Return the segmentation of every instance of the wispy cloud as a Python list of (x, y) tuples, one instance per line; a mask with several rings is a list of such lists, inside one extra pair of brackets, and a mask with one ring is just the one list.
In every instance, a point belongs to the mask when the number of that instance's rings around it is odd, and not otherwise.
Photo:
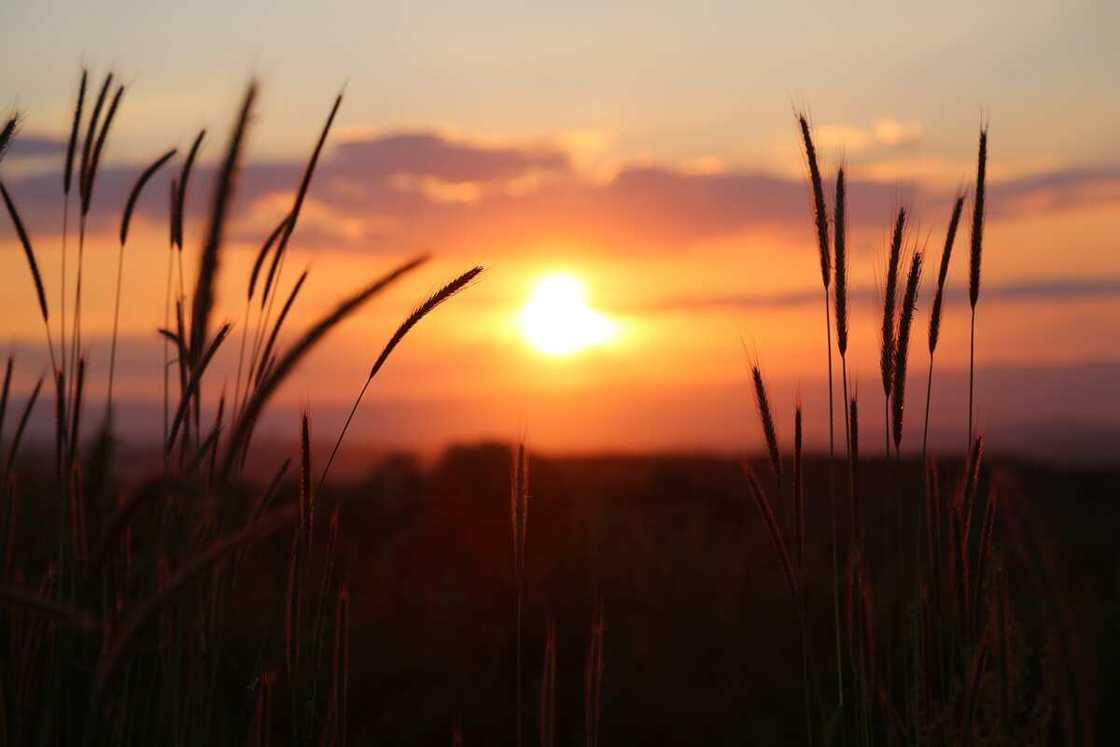
[(67, 143), (49, 136), (27, 135), (18, 132), (16, 138), (11, 142), (7, 157), (13, 160), (24, 158), (34, 158), (46, 156), (60, 155), (65, 153)]
[[(684, 248), (697, 241), (755, 231), (782, 233), (804, 230), (807, 209), (805, 185), (797, 178), (721, 164), (720, 168), (698, 168), (689, 164), (624, 165), (608, 180), (581, 171), (563, 147), (515, 142), (478, 142), (424, 130), (351, 136), (327, 151), (310, 192), (316, 209), (308, 210), (296, 236), (300, 243), (374, 253), (437, 246), (443, 251), (496, 251), (542, 239), (581, 242), (621, 254)], [(1120, 200), (1120, 165), (1045, 171), (991, 184), (990, 214), (995, 220)], [(298, 158), (251, 163), (239, 178), (237, 236), (255, 242), (281, 216), (304, 167)], [(920, 212), (944, 208), (951, 191), (919, 181), (888, 181), (863, 177), (857, 167), (849, 183), (850, 222), (854, 230), (884, 226), (900, 202)], [(34, 232), (57, 232), (60, 182), (56, 171), (20, 174), (8, 182)], [(113, 225), (128, 187), (141, 167), (116, 164), (101, 171), (92, 228), (95, 232)], [(877, 143), (898, 146), (920, 136), (921, 125), (883, 119), (866, 132)], [(139, 206), (139, 214), (162, 222), (166, 207), (163, 190), (150, 189)], [(205, 207), (202, 189), (209, 188), (209, 170), (201, 168), (187, 212), (198, 219)], [(58, 153), (59, 143), (48, 138), (23, 138), (15, 142), (23, 153)]]
[(854, 153), (859, 153), (874, 149), (883, 150), (915, 145), (921, 140), (925, 128), (917, 121), (904, 121), (891, 117), (882, 117), (867, 126), (836, 123), (824, 123), (814, 127), (816, 139), (819, 146), (826, 149), (840, 149)]
[[(1092, 279), (1051, 279), (1035, 281), (1011, 282), (993, 285), (984, 289), (985, 301), (1028, 302), (1040, 301), (1055, 302), (1072, 302), (1099, 299), (1120, 299), (1120, 277)], [(820, 305), (820, 288), (814, 288), (769, 294), (734, 294), (691, 296), (663, 299), (650, 303), (619, 310), (625, 311), (668, 312), (731, 308), (764, 309), (777, 309)], [(880, 292), (873, 287), (849, 288), (848, 295), (853, 303), (871, 303), (880, 301)], [(948, 287), (945, 293), (946, 301), (951, 304), (962, 304), (968, 301), (967, 289)]]

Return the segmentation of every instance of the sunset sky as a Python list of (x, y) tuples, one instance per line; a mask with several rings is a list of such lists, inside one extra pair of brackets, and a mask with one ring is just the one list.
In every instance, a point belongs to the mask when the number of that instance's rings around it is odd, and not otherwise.
[[(759, 443), (747, 367), (758, 359), (773, 389), (783, 438), (790, 436), (794, 398), (803, 400), (813, 446), (827, 442), (823, 301), (807, 180), (794, 111), (811, 116), (828, 185), (842, 161), (848, 168), (852, 303), (850, 369), (868, 413), (869, 443), (881, 443), (877, 305), (891, 217), (901, 204), (913, 214), (912, 245), (929, 251), (914, 340), (906, 444), (920, 444), (929, 301), (954, 193), (973, 187), (978, 127), (990, 123), (989, 209), (978, 325), (978, 420), (997, 448), (1069, 454), (1083, 446), (1119, 457), (1120, 191), (1119, 7), (1114, 2), (935, 3), (666, 3), (279, 3), (72, 3), (8, 0), (0, 8), (0, 114), (18, 110), (25, 119), (0, 173), (27, 220), (52, 304), (58, 303), (62, 160), (80, 69), (88, 66), (94, 88), (110, 69), (128, 85), (94, 199), (87, 258), (85, 326), (95, 398), (104, 394), (119, 216), (127, 190), (145, 164), (171, 146), (181, 155), (148, 186), (127, 248), (119, 389), (137, 433), (158, 434), (162, 347), (168, 182), (199, 127), (209, 131), (189, 200), (185, 266), (195, 270), (211, 177), (247, 80), (262, 83), (228, 239), (219, 315), (238, 324), (208, 385), (213, 400), (224, 378), (232, 388), (248, 270), (259, 244), (284, 213), (335, 94), (345, 98), (285, 263), (284, 290), (307, 265), (311, 274), (292, 314), (290, 331), (299, 330), (341, 297), (407, 257), (430, 252), (435, 259), (341, 327), (295, 374), (265, 422), (271, 434), (295, 436), (299, 408), (309, 407), (317, 439), (331, 440), (383, 342), (411, 308), (444, 281), (479, 262), (488, 268), (479, 281), (419, 326), (387, 365), (360, 411), (353, 431), (372, 443), (432, 449), (453, 441), (520, 436), (545, 450), (744, 449)], [(933, 437), (942, 450), (963, 446), (968, 356), (967, 219), (957, 239), (935, 382)], [(30, 275), (7, 216), (0, 216), (0, 354), (10, 345), (17, 360), (17, 392), (25, 394), (48, 361)], [(545, 296), (586, 293), (587, 309), (560, 308), (586, 333), (586, 349), (526, 335), (526, 308), (543, 278)]]

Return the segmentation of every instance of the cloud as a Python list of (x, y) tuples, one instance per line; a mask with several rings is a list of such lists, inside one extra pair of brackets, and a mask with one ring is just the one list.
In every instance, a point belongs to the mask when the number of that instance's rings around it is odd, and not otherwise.
[[(719, 168), (661, 164), (624, 165), (607, 179), (580, 170), (561, 146), (509, 142), (498, 144), (451, 138), (440, 133), (413, 131), (354, 135), (328, 150), (321, 160), (297, 234), (298, 245), (379, 253), (438, 248), (442, 252), (492, 252), (546, 242), (564, 241), (622, 254), (685, 249), (698, 242), (754, 232), (804, 233), (809, 208), (806, 185), (799, 178), (720, 164)], [(1047, 171), (991, 183), (989, 204), (992, 220), (1120, 200), (1120, 166)], [(231, 237), (253, 243), (260, 241), (283, 214), (305, 166), (299, 158), (250, 162), (240, 174)], [(870, 168), (854, 167), (849, 182), (849, 220), (853, 230), (885, 228), (899, 203), (919, 213), (946, 209), (952, 190), (926, 181), (878, 180)], [(13, 175), (8, 184), (34, 235), (57, 232), (60, 214), (58, 173), (41, 172)], [(114, 228), (126, 193), (143, 166), (113, 164), (100, 173), (90, 228), (95, 232)], [(165, 221), (167, 184), (173, 171), (165, 171), (152, 182), (138, 206), (138, 215), (160, 222)], [(919, 124), (883, 120), (866, 131), (877, 142), (900, 145), (921, 135)], [(194, 176), (187, 210), (189, 219), (204, 219), (212, 171), (203, 165)]]
[(814, 127), (814, 136), (819, 146), (826, 149), (836, 149), (854, 153), (858, 153), (875, 149), (879, 150), (896, 149), (914, 145), (921, 140), (924, 130), (922, 123), (915, 121), (902, 121), (889, 116), (875, 121), (869, 126), (864, 126), (834, 123), (822, 124)]
[(876, 121), (872, 126), (872, 130), (875, 139), (879, 144), (890, 147), (897, 147), (915, 144), (920, 140), (923, 134), (923, 128), (920, 122), (914, 121), (904, 122), (891, 118), (885, 118)]
[(1012, 214), (1025, 214), (1062, 211), (1107, 202), (1120, 202), (1120, 166), (1080, 167), (1039, 173), (994, 184), (991, 189), (992, 201), (997, 215)]
[(50, 136), (32, 135), (20, 133), (17, 128), (16, 136), (9, 144), (9, 148), (7, 152), (7, 158), (14, 160), (24, 158), (35, 158), (65, 154), (67, 142)]
[(512, 179), (534, 170), (567, 171), (569, 166), (568, 156), (558, 149), (536, 147), (490, 146), (455, 140), (430, 132), (405, 132), (386, 134), (364, 139), (352, 139), (335, 146), (330, 157), (332, 173), (376, 180), (402, 175), (433, 178), (442, 182), (455, 183), (493, 182)]
[[(1101, 299), (1120, 299), (1120, 276), (1111, 278), (1082, 279), (1070, 278), (1058, 278), (1035, 281), (1009, 282), (982, 288), (983, 299), (1013, 302), (1056, 301), (1077, 301)], [(734, 294), (693, 296), (663, 299), (644, 306), (625, 309), (625, 311), (685, 311), (726, 308), (775, 309), (817, 305), (821, 302), (819, 287), (772, 294)], [(849, 303), (864, 304), (879, 303), (882, 296), (875, 287), (849, 288)], [(949, 286), (945, 296), (948, 304), (965, 304), (969, 298), (967, 288)]]

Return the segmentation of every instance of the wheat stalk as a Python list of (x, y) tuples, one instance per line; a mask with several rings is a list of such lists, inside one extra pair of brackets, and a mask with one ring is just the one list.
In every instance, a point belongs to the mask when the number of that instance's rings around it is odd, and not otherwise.
[[(846, 450), (850, 452), (850, 431), (848, 419), (848, 378), (846, 362), (848, 339), (847, 272), (848, 264), (846, 245), (846, 185), (844, 169), (842, 165), (837, 172), (835, 189), (834, 220), (834, 269), (835, 277), (834, 296), (838, 352), (841, 359), (842, 391), (842, 405)], [(838, 698), (839, 706), (843, 708), (844, 698), (842, 655), (840, 617), (840, 576), (838, 512), (832, 472), (835, 456), (832, 434), (834, 430), (832, 406), (833, 400), (830, 349), (829, 358), (830, 465), (829, 470), (829, 487), (832, 539), (833, 583), (833, 601)], [(828, 313), (826, 307), (826, 323)]]
[(970, 264), (969, 287), (970, 315), (970, 351), (969, 386), (968, 443), (972, 444), (973, 430), (975, 363), (975, 329), (976, 307), (979, 299), (981, 272), (981, 263), (983, 236), (988, 131), (985, 125), (981, 129), (979, 139), (976, 187), (974, 199), (970, 244)]
[(810, 177), (813, 195), (814, 216), (817, 233), (822, 282), (826, 290), (830, 284), (830, 259), (828, 229), (828, 220), (824, 197), (821, 175), (817, 160), (815, 147), (812, 139), (810, 126), (804, 114), (799, 114), (798, 119), (810, 172)]
[(892, 386), (892, 430), (896, 456), (899, 454), (903, 431), (903, 423), (909, 342), (913, 318), (917, 304), (917, 295), (921, 275), (923, 254), (917, 250), (912, 257), (899, 318), (894, 361), (892, 368), (893, 377)]
[[(813, 199), (813, 209), (824, 294), (828, 388), (829, 460), (827, 489), (831, 523), (833, 567), (833, 604), (837, 662), (841, 656), (840, 639), (838, 528), (838, 520), (833, 468), (835, 457), (835, 429), (830, 297), (830, 271), (831, 263), (828, 233), (828, 221), (821, 175), (807, 117), (802, 113), (798, 119), (809, 170)], [(837, 331), (842, 360), (846, 351), (847, 339), (846, 313), (841, 317), (841, 304), (846, 304), (845, 268), (840, 264), (836, 265), (837, 280)], [(839, 170), (837, 181), (837, 216), (836, 235), (837, 263), (843, 263), (844, 232), (843, 217), (843, 169)], [(843, 679), (838, 667), (837, 690), (839, 704), (844, 704)]]
[[(883, 301), (883, 312), (881, 330), (880, 371), (886, 406), (888, 410), (893, 376), (893, 366), (895, 354), (895, 333), (896, 305), (898, 275), (901, 257), (901, 251), (906, 221), (906, 210), (900, 207), (893, 231), (889, 253)], [(886, 448), (889, 456), (889, 434)], [(889, 413), (886, 421), (889, 423)]]
[(783, 473), (775, 425), (763, 377), (759, 365), (753, 365), (751, 371), (756, 404), (768, 454), (771, 468), (778, 483), (780, 494)]
[(932, 386), (933, 358), (939, 339), (945, 289), (952, 251), (965, 197), (959, 194), (954, 204), (941, 257), (936, 289), (931, 309), (928, 339), (929, 363), (927, 378), (925, 417), (923, 436), (922, 460), (925, 464), (927, 454)]

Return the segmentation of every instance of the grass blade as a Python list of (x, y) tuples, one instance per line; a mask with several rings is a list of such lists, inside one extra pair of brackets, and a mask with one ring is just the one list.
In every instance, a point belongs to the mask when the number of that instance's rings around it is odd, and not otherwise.
[(289, 348), (263, 379), (245, 405), (233, 428), (221, 470), (222, 476), (228, 476), (251, 435), (253, 429), (265, 406), (283, 381), (306, 355), (316, 346), (327, 333), (372, 298), (401, 277), (424, 263), (428, 257), (422, 256), (406, 262), (343, 301), (333, 310), (323, 317)]
[(197, 135), (189, 151), (179, 176), (177, 189), (173, 190), (174, 198), (174, 208), (172, 212), (172, 241), (180, 251), (183, 247), (183, 226), (187, 192), (190, 175), (198, 153), (206, 134), (206, 130), (202, 129)]
[(484, 270), (481, 266), (477, 266), (457, 277), (437, 291), (411, 313), (397, 329), (384, 347), (372, 366), (369, 374), (345, 422), (320, 479), (320, 486), (324, 483), (326, 476), (357, 409), (360, 404), (369, 385), (384, 365), (393, 351), (416, 324), (440, 305), (462, 290)]

